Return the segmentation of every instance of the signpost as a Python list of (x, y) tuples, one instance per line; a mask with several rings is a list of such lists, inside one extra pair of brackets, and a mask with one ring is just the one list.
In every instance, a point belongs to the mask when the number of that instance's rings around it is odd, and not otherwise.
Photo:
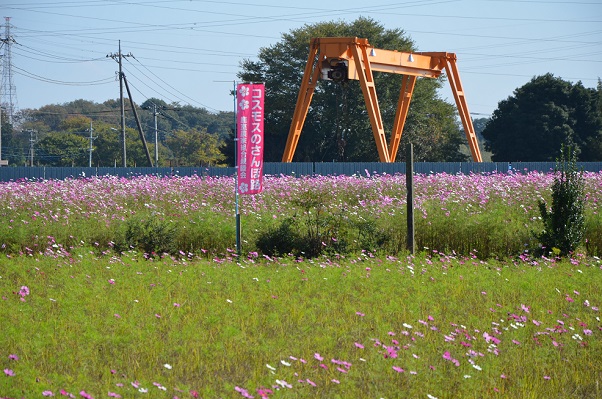
[(235, 191), (236, 207), (236, 238), (237, 254), (241, 254), (239, 199), (238, 195), (250, 195), (260, 193), (263, 189), (263, 173), (264, 133), (264, 106), (265, 84), (243, 83), (236, 86), (235, 104), (236, 124), (236, 167), (237, 171), (235, 181), (236, 187)]

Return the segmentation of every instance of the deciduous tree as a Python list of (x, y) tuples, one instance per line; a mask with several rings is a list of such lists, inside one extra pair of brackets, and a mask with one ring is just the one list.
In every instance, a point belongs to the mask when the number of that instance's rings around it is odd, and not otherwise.
[(585, 88), (580, 82), (575, 84), (549, 74), (545, 74), (534, 78), (528, 83), (514, 91), (514, 95), (500, 102), (492, 117), (483, 131), (483, 135), (487, 141), (486, 148), (493, 153), (492, 161), (553, 161), (559, 157), (562, 145), (572, 146), (581, 161), (602, 161), (602, 114), (600, 110), (600, 96), (596, 90)]

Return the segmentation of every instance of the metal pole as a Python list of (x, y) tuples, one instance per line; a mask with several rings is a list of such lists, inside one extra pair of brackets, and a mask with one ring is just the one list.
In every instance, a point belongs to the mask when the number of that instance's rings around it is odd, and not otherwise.
[(90, 123), (90, 135), (89, 140), (90, 144), (89, 151), (89, 167), (92, 167), (92, 158), (93, 144), (92, 146), (93, 140), (93, 131), (92, 120)]
[(411, 254), (415, 254), (414, 217), (414, 203), (413, 199), (414, 195), (413, 190), (413, 146), (410, 142), (407, 147), (406, 160), (406, 175), (407, 197), (407, 248)]
[(236, 249), (239, 256), (241, 255), (241, 224), (239, 206), (238, 181), (238, 169), (239, 169), (237, 156), (238, 158), (238, 142), (237, 119), (237, 108), (236, 104), (237, 96), (236, 85), (236, 81), (233, 81), (234, 107), (234, 149), (235, 171), (235, 208), (236, 230)]
[(123, 83), (122, 60), (122, 56), (120, 40), (119, 41), (119, 50), (118, 57), (119, 71), (120, 93), (120, 106), (121, 118), (122, 140), (122, 155), (123, 167), (127, 167), (126, 146), (125, 116), (125, 111), (123, 89)]
[(30, 135), (30, 167), (33, 167), (34, 165), (34, 145), (35, 141), (33, 138), (34, 131), (32, 130), (29, 131)]
[(152, 160), (143, 131), (141, 125), (135, 106), (127, 80), (124, 74), (122, 79), (124, 80), (130, 103), (135, 119), (138, 129), (139, 133), (145, 152), (146, 157), (150, 167), (153, 167), (153, 163)]
[(156, 104), (153, 104), (154, 125), (155, 141), (155, 166), (158, 167), (159, 165), (158, 144), (158, 136), (157, 115), (157, 109)]

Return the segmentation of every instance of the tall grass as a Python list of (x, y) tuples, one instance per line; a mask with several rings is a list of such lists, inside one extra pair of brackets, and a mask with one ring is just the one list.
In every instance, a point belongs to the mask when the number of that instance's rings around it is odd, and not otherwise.
[[(235, 245), (233, 182), (231, 178), (169, 177), (144, 176), (130, 179), (112, 177), (55, 181), (19, 182), (0, 184), (0, 216), (4, 222), (0, 226), (0, 251), (11, 254), (44, 252), (49, 246), (59, 245), (64, 248), (95, 247), (100, 251), (138, 249), (156, 256), (162, 253), (224, 254)], [(375, 176), (279, 177), (266, 177), (264, 193), (241, 197), (243, 247), (245, 252), (261, 251), (258, 243), (288, 222), (300, 233), (303, 242), (314, 242), (318, 253), (352, 254), (365, 250), (393, 255), (402, 254), (406, 236), (406, 190), (404, 176), (376, 175)], [(415, 177), (416, 227), (416, 246), (464, 255), (475, 254), (481, 258), (514, 256), (537, 247), (536, 236), (543, 228), (537, 205), (540, 200), (550, 200), (553, 175), (540, 173), (518, 174), (494, 174), (484, 175), (421, 175)], [(585, 213), (586, 233), (583, 251), (590, 255), (600, 255), (602, 248), (602, 217), (599, 212), (602, 195), (602, 173), (585, 173)]]
[(453, 257), (434, 251), (414, 257), (380, 257), (367, 252), (355, 257), (324, 257), (300, 262), (293, 258), (266, 258), (228, 256), (206, 260), (188, 256), (147, 259), (140, 252), (126, 251), (121, 257), (57, 250), (44, 256), (5, 257), (0, 264), (1, 328), (0, 345), (0, 397), (13, 398), (57, 397), (234, 398), (238, 397), (309, 398), (412, 397), (461, 398), (594, 398), (602, 396), (602, 326), (599, 309), (602, 304), (602, 265), (599, 259), (579, 257), (561, 262), (524, 256), (512, 261), (479, 260), (474, 257)]

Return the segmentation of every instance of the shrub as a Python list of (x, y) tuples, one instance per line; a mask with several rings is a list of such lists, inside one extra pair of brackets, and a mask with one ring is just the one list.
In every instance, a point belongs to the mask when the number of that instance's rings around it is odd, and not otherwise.
[(570, 147), (561, 149), (561, 157), (556, 164), (554, 182), (552, 186), (552, 205), (550, 211), (544, 201), (539, 201), (539, 208), (544, 225), (544, 230), (538, 235), (543, 251), (551, 251), (562, 256), (568, 255), (578, 247), (585, 233), (585, 222), (584, 211), (585, 205), (584, 182), (583, 174), (577, 170), (575, 153)]
[(115, 244), (115, 249), (119, 252), (131, 249), (138, 249), (150, 255), (152, 254), (175, 253), (178, 249), (176, 244), (177, 228), (171, 223), (154, 215), (147, 215), (140, 217), (136, 216), (125, 221), (124, 226), (124, 230)]
[(297, 232), (295, 227), (293, 226), (294, 222), (291, 218), (286, 218), (276, 227), (271, 227), (267, 230), (260, 233), (255, 243), (258, 249), (264, 254), (270, 256), (279, 256), (286, 255), (291, 253), (300, 252), (299, 245), (301, 241), (301, 237)]

